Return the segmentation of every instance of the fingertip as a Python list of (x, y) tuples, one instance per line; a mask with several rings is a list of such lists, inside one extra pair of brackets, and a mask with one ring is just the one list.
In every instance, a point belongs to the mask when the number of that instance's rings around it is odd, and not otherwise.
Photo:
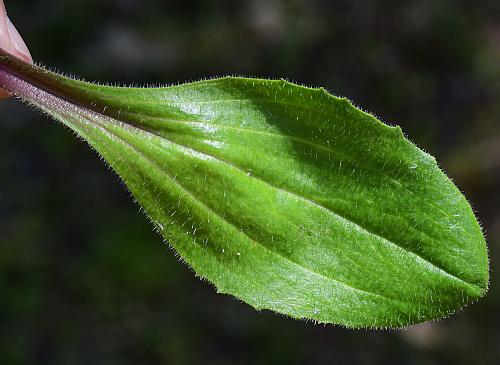
[[(12, 55), (32, 64), (33, 61), (30, 53), (24, 41), (15, 27), (8, 17), (5, 8), (3, 0), (0, 0), (0, 48), (1, 48)], [(7, 90), (3, 90), (0, 85), (0, 99), (5, 99), (10, 97), (13, 95)]]

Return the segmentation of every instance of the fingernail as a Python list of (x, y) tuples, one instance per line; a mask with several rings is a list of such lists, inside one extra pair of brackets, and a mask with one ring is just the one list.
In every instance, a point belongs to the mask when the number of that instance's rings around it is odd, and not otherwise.
[(32, 58), (30, 53), (25, 43), (17, 30), (10, 20), (11, 19), (7, 18), (7, 26), (8, 32), (10, 36), (11, 46), (11, 50), (12, 54), (28, 62), (32, 62)]

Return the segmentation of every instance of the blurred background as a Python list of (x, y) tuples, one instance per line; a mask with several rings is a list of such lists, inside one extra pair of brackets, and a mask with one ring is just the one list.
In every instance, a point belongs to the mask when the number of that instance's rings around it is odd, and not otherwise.
[(66, 129), (13, 100), (0, 102), (0, 364), (6, 364), (323, 364), (500, 364), (500, 285), (498, 276), (500, 240), (500, 1), (415, 0), (403, 1), (259, 0), (247, 1), (73, 0), (5, 0), (10, 15), (31, 50), (34, 59), (57, 70), (92, 80), (131, 84), (178, 83), (208, 77), (231, 74), (287, 79), (311, 86), (323, 86), (335, 94), (346, 96), (387, 123), (399, 124), (417, 145), (436, 156), (442, 167), (468, 197), (485, 229), (491, 257), (491, 286), (487, 297), (448, 319), (396, 331), (347, 330), (336, 326), (313, 325), (266, 312), (259, 313), (230, 297), (217, 295), (211, 286), (198, 280), (159, 239), (117, 178), (87, 146)]

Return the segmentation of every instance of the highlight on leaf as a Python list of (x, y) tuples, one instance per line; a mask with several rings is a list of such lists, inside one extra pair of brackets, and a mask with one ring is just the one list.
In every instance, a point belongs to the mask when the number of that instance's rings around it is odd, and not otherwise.
[(399, 127), (390, 127), (355, 107), (346, 99), (330, 95), (323, 89), (312, 89), (284, 81), (228, 77), (162, 88), (131, 88), (104, 86), (71, 79), (27, 63), (0, 51), (0, 85), (53, 117), (74, 131), (99, 153), (117, 173), (165, 239), (197, 274), (213, 283), (219, 292), (233, 295), (257, 309), (269, 309), (292, 317), (353, 327), (400, 327), (446, 316), (486, 294), (489, 278), (486, 244), (480, 227), (467, 200), (437, 165), (434, 158), (421, 150), (404, 137)]

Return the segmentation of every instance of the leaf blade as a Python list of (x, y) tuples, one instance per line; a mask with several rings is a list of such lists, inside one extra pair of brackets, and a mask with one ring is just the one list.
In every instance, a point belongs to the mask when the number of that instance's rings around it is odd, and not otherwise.
[(355, 327), (363, 326), (386, 327), (401, 326), (443, 316), (485, 294), (488, 281), (488, 265), (484, 238), (470, 207), (464, 197), (439, 168), (434, 159), (406, 140), (399, 128), (389, 127), (351, 105), (347, 100), (331, 96), (321, 89), (309, 89), (282, 81), (224, 78), (160, 89), (126, 89), (87, 84), (21, 65), (10, 71), (58, 99), (48, 104), (49, 95), (42, 96), (38, 103), (88, 141), (118, 173), (157, 227), (197, 274), (213, 282), (220, 292), (229, 293), (259, 309), (271, 309), (294, 317)]

